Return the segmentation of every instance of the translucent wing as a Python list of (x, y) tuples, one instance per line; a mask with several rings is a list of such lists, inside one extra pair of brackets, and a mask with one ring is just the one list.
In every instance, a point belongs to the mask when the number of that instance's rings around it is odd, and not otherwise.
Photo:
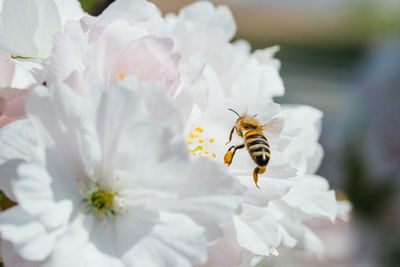
[(269, 133), (277, 135), (281, 133), (284, 127), (284, 120), (281, 118), (274, 118), (268, 123), (262, 126), (263, 130)]

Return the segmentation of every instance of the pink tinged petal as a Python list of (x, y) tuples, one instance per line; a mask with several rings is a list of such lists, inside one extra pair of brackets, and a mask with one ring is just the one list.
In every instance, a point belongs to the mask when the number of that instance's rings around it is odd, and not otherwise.
[(141, 81), (161, 81), (165, 83), (169, 89), (171, 95), (174, 95), (179, 82), (179, 74), (178, 69), (179, 55), (175, 54), (172, 54), (173, 43), (172, 39), (151, 37), (144, 37), (129, 44), (125, 51), (117, 61), (116, 67), (111, 72), (110, 80), (116, 80), (123, 76), (134, 75)]
[(10, 88), (6, 89), (0, 89), (0, 99), (3, 100), (4, 106), (0, 105), (0, 115), (17, 116), (21, 116), (25, 115), (25, 110), (24, 106), (25, 106), (26, 99), (30, 91), (31, 90), (27, 90), (13, 89)]
[(29, 267), (43, 267), (42, 262), (34, 261), (29, 261), (23, 258), (19, 255), (17, 250), (16, 250), (11, 242), (8, 242), (4, 240), (2, 240), (1, 245), (1, 254), (4, 255), (3, 259), (4, 266), (8, 266)]
[(214, 243), (208, 247), (208, 264), (202, 266), (204, 267), (209, 266), (217, 266), (228, 267), (233, 266), (238, 266), (244, 261), (246, 257), (249, 252), (243, 248), (239, 246), (236, 240), (236, 233), (235, 228), (233, 222), (224, 228), (224, 232), (223, 236)]
[(10, 123), (16, 120), (22, 119), (26, 117), (25, 112), (25, 105), (26, 99), (29, 93), (29, 90), (9, 89), (0, 89), (0, 128), (1, 128)]
[(63, 81), (71, 87), (71, 89), (75, 91), (78, 95), (83, 96), (87, 93), (88, 89), (88, 84), (85, 83), (81, 72), (75, 71), (73, 72), (72, 72), (70, 76), (69, 76)]
[(120, 58), (132, 40), (136, 40), (149, 34), (145, 28), (138, 26), (131, 26), (128, 22), (118, 19), (101, 28), (101, 32), (97, 33), (99, 27), (93, 26), (89, 29), (96, 32), (97, 39), (93, 40), (89, 39), (91, 45), (88, 49), (86, 58), (87, 62), (87, 72), (85, 75), (88, 83), (91, 83), (92, 81), (97, 79), (106, 83), (110, 81), (110, 75), (117, 64)]
[(322, 241), (318, 236), (317, 234), (310, 230), (311, 229), (306, 228), (305, 231), (304, 241), (303, 242), (298, 244), (299, 247), (308, 251), (310, 251), (321, 257), (324, 255), (325, 251), (325, 246)]

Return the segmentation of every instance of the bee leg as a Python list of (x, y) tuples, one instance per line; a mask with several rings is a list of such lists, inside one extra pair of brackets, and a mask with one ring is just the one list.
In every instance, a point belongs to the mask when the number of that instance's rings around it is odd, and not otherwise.
[[(230, 165), (233, 159), (234, 155), (235, 154), (237, 149), (241, 149), (244, 148), (244, 144), (240, 144), (242, 145), (235, 146), (231, 146), (228, 150), (224, 157), (224, 163), (228, 164), (228, 166)], [(233, 148), (233, 152), (232, 150)]]
[(257, 188), (260, 188), (257, 183), (258, 181), (258, 174), (263, 174), (265, 172), (266, 168), (267, 167), (256, 167), (253, 172), (253, 177), (255, 184)]
[(235, 126), (234, 126), (231, 131), (230, 134), (228, 143), (227, 141), (226, 144), (224, 145), (226, 145), (231, 142), (233, 133), (235, 129)]

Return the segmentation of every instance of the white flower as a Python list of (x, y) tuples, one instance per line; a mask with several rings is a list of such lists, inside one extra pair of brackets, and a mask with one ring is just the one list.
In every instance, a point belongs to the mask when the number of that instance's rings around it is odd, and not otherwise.
[[(264, 256), (277, 255), (279, 245), (307, 249), (319, 254), (323, 251), (321, 240), (305, 225), (311, 219), (344, 217), (348, 209), (345, 203), (338, 203), (326, 180), (315, 175), (324, 153), (318, 142), (322, 113), (312, 107), (279, 105), (273, 102), (274, 97), (284, 95), (284, 86), (279, 74), (280, 63), (274, 56), (279, 47), (273, 47), (251, 52), (250, 44), (242, 40), (231, 42), (236, 30), (234, 18), (226, 6), (215, 7), (209, 2), (198, 2), (183, 8), (178, 15), (169, 14), (164, 19), (156, 6), (144, 0), (116, 0), (99, 17), (85, 16), (76, 1), (66, 3), (60, 0), (5, 0), (0, 25), (0, 36), (8, 36), (10, 29), (19, 30), (31, 26), (8, 40), (0, 39), (4, 59), (12, 55), (24, 58), (12, 60), (11, 64), (21, 64), (14, 70), (7, 60), (0, 68), (5, 70), (0, 82), (7, 85), (15, 82), (18, 70), (33, 70), (25, 64), (37, 64), (41, 69), (30, 81), (37, 82), (46, 81), (49, 88), (37, 87), (27, 104), (28, 119), (12, 123), (0, 130), (0, 177), (0, 188), (20, 205), (0, 215), (0, 229), (5, 240), (1, 248), (7, 252), (6, 263), (22, 266), (33, 264), (40, 266), (189, 266), (203, 264), (210, 266), (251, 266)], [(234, 134), (232, 141), (227, 145), (229, 134), (238, 116), (227, 109), (232, 109), (239, 114), (254, 115), (263, 127), (272, 154), (265, 173), (259, 175), (257, 188), (252, 175), (256, 166), (246, 149), (238, 150), (230, 166), (223, 168), (224, 156), (229, 146), (243, 144), (243, 139)], [(24, 16), (36, 22), (17, 24), (17, 16)], [(44, 24), (42, 15), (52, 11), (51, 17), (45, 19), (54, 23), (51, 27)], [(5, 106), (0, 101), (0, 112), (6, 111)], [(241, 213), (234, 213), (242, 201)], [(239, 195), (244, 188), (243, 199)]]
[[(214, 8), (210, 3), (200, 2), (189, 6), (183, 9), (178, 16), (168, 15), (166, 20), (172, 35), (177, 44), (175, 50), (185, 56), (197, 53), (205, 60), (206, 65), (197, 86), (192, 88), (195, 101), (185, 127), (191, 154), (204, 156), (221, 162), (229, 146), (242, 144), (243, 140), (234, 135), (233, 141), (226, 147), (229, 133), (238, 117), (227, 108), (235, 109), (240, 115), (245, 113), (255, 115), (262, 125), (269, 124), (264, 133), (271, 147), (271, 158), (265, 174), (259, 176), (260, 191), (254, 184), (252, 174), (255, 164), (245, 149), (237, 151), (229, 169), (247, 189), (244, 198), (243, 212), (235, 217), (229, 229), (225, 228), (225, 236), (209, 248), (210, 254), (209, 264), (220, 266), (236, 266), (246, 261), (249, 251), (257, 255), (279, 254), (276, 249), (281, 243), (291, 247), (296, 245), (316, 252), (320, 242), (304, 225), (305, 220), (316, 218), (329, 218), (333, 221), (338, 214), (337, 204), (334, 194), (323, 177), (305, 176), (316, 172), (322, 158), (322, 149), (319, 143), (321, 112), (307, 106), (280, 106), (272, 102), (272, 97), (283, 95), (283, 84), (279, 74), (280, 62), (273, 58), (277, 47), (260, 50), (250, 53), (250, 46), (244, 41), (229, 43), (231, 36), (229, 29), (235, 29), (234, 23), (225, 8)], [(302, 234), (290, 231), (293, 225), (301, 229)], [(220, 254), (236, 254), (227, 261)], [(221, 19), (208, 19), (219, 13), (222, 12)], [(202, 36), (202, 31), (211, 33), (206, 37)], [(305, 184), (312, 188), (305, 192)], [(311, 245), (302, 247), (302, 243)]]
[(222, 227), (231, 220), (241, 201), (241, 188), (235, 180), (215, 164), (205, 159), (189, 158), (182, 136), (179, 116), (165, 92), (165, 87), (155, 84), (140, 84), (130, 77), (121, 82), (98, 86), (82, 97), (73, 92), (68, 86), (60, 84), (51, 88), (39, 87), (34, 89), (27, 104), (28, 119), (15, 122), (0, 130), (0, 188), (19, 205), (0, 214), (0, 230), (5, 241), (4, 250), (12, 248), (10, 253), (4, 255), (5, 264), (13, 265), (13, 260), (18, 260), (23, 267), (35, 262), (41, 266), (189, 266), (206, 262), (206, 244), (220, 237)]

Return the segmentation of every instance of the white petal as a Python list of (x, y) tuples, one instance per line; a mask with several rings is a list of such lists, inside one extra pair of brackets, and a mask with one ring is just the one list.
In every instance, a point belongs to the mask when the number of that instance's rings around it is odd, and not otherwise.
[(298, 208), (305, 213), (317, 217), (328, 217), (332, 222), (335, 220), (337, 211), (337, 205), (335, 197), (335, 192), (332, 190), (328, 190), (329, 188), (327, 181), (324, 178), (316, 176), (306, 176), (301, 178), (283, 199), (290, 206)]
[[(50, 253), (56, 241), (56, 237), (53, 233), (47, 234), (44, 226), (32, 218), (28, 216), (17, 207), (14, 207), (0, 214), (1, 221), (4, 222), (0, 225), (0, 229), (2, 233), (2, 239), (12, 242), (18, 253), (20, 255), (25, 259), (33, 261), (39, 261), (45, 259)], [(3, 223), (6, 221), (10, 224)]]
[(46, 78), (48, 85), (50, 85), (55, 82), (61, 82), (70, 77), (71, 73), (75, 71), (83, 72), (82, 64), (83, 66), (84, 53), (87, 48), (87, 36), (85, 36), (82, 28), (79, 22), (70, 22), (65, 25), (65, 33), (64, 31), (56, 33), (53, 38), (53, 48), (49, 60), (50, 75)]
[(49, 55), (52, 48), (52, 40), (53, 34), (61, 30), (61, 23), (59, 13), (54, 1), (50, 0), (36, 0), (37, 4), (37, 24), (35, 32), (34, 41), (36, 46), (38, 50), (38, 58), (47, 58)]
[(67, 0), (69, 1), (61, 0), (54, 0), (56, 4), (59, 14), (60, 14), (61, 24), (64, 25), (66, 21), (71, 20), (78, 20), (85, 15), (80, 3), (78, 0)]
[(147, 1), (141, 0), (119, 0), (115, 1), (106, 8), (101, 15), (101, 18), (110, 19), (122, 18), (128, 21), (133, 21), (138, 22), (143, 21), (147, 21), (150, 19), (161, 15), (161, 13), (157, 7), (152, 3)]
[(35, 132), (32, 123), (28, 120), (19, 120), (1, 129), (0, 134), (0, 151), (2, 152), (0, 156), (0, 168), (2, 173), (4, 173), (0, 179), (0, 188), (9, 198), (15, 201), (15, 197), (11, 187), (12, 182), (18, 177), (17, 170), (22, 161), (41, 162), (43, 156), (37, 149), (39, 145), (36, 139)]
[(0, 88), (9, 87), (13, 78), (15, 70), (15, 64), (10, 60), (11, 58), (11, 54), (5, 51), (0, 50)]
[(317, 235), (313, 232), (307, 227), (300, 223), (289, 220), (285, 220), (280, 222), (283, 226), (289, 235), (297, 241), (294, 247), (301, 249), (309, 251), (314, 253), (318, 255), (318, 256), (322, 256), (324, 252), (324, 245)]
[(344, 200), (346, 201), (339, 201), (337, 202), (338, 208), (338, 212), (337, 217), (340, 218), (345, 221), (348, 222), (350, 217), (350, 213), (352, 210), (352, 204), (348, 201)]
[(57, 8), (55, 4), (52, 0), (45, 0), (41, 1), (37, 0), (6, 0), (3, 5), (3, 8), (1, 16), (2, 22), (0, 29), (0, 34), (2, 42), (0, 44), (2, 46), (16, 56), (45, 58), (49, 55), (51, 48), (51, 39), (53, 34), (61, 29), (61, 26)]
[[(241, 189), (237, 182), (230, 177), (221, 169), (208, 160), (200, 158), (192, 163), (177, 157), (176, 159), (163, 162), (160, 167), (164, 170), (162, 175), (154, 173), (148, 170), (149, 177), (157, 177), (157, 179), (150, 179), (144, 180), (147, 176), (143, 176), (142, 185), (153, 189), (158, 188), (166, 190), (172, 194), (180, 195), (179, 199), (159, 199), (149, 200), (148, 206), (159, 209), (187, 214), (197, 223), (205, 227), (207, 230), (206, 234), (209, 241), (215, 240), (220, 235), (223, 225), (231, 219), (233, 214), (237, 211), (242, 199), (240, 195)], [(173, 169), (168, 166), (175, 166)]]
[(125, 262), (127, 266), (138, 267), (147, 266), (151, 267), (170, 266), (177, 266), (188, 267), (205, 262), (207, 256), (204, 248), (206, 244), (203, 234), (203, 229), (194, 223), (185, 216), (176, 214), (162, 213), (160, 216), (161, 223), (157, 224), (149, 235), (143, 239), (128, 252), (126, 256), (130, 260)]
[(282, 134), (287, 136), (291, 141), (290, 145), (284, 149), (284, 153), (290, 158), (290, 160), (298, 170), (300, 174), (314, 174), (320, 165), (323, 155), (323, 151), (321, 146), (318, 142), (321, 130), (321, 124), (322, 112), (311, 107), (299, 105), (297, 106), (285, 105), (282, 112), (279, 116), (284, 119), (286, 123)]
[(26, 106), (27, 113), (32, 120), (34, 120), (39, 130), (43, 132), (42, 135), (48, 138), (46, 141), (48, 145), (53, 145), (53, 150), (48, 150), (48, 154), (54, 153), (50, 159), (55, 161), (60, 160), (64, 166), (63, 172), (58, 172), (67, 174), (76, 179), (82, 176), (83, 171), (83, 167), (80, 161), (81, 153), (80, 149), (85, 152), (83, 155), (92, 154), (86, 157), (93, 157), (98, 159), (100, 152), (88, 147), (83, 148), (87, 142), (92, 141), (87, 137), (89, 130), (84, 120), (86, 118), (79, 113), (82, 108), (82, 100), (80, 96), (73, 92), (68, 86), (61, 85), (55, 90), (49, 90), (48, 88), (40, 86), (36, 87), (29, 96)]
[(273, 251), (273, 247), (279, 245), (278, 234), (278, 225), (274, 218), (267, 213), (262, 219), (247, 223), (241, 220), (240, 217), (235, 217), (234, 220), (238, 244), (256, 254), (261, 255), (269, 255)]
[(260, 64), (255, 58), (251, 58), (244, 67), (243, 66), (239, 75), (236, 79), (232, 87), (232, 96), (239, 99), (248, 99), (255, 96), (258, 96), (263, 99), (271, 99), (272, 97), (281, 96), (284, 94), (284, 86), (281, 78), (279, 74), (279, 69), (273, 64)]
[(242, 184), (246, 186), (249, 190), (246, 190), (244, 194), (245, 202), (249, 204), (255, 205), (261, 207), (267, 207), (270, 201), (274, 200), (279, 199), (285, 195), (290, 189), (293, 186), (294, 182), (290, 180), (284, 179), (269, 178), (265, 179), (260, 179), (258, 184), (261, 189), (255, 187), (254, 182), (252, 176), (240, 176), (239, 178)]

